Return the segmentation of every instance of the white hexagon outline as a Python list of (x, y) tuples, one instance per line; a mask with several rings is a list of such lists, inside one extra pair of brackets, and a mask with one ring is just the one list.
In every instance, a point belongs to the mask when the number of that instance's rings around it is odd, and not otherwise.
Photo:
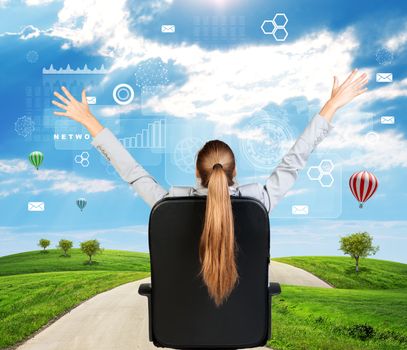
[[(328, 159), (324, 159), (322, 160), (321, 160), (318, 167), (319, 167), (321, 173), (325, 175), (330, 174), (331, 174), (335, 166), (332, 160)], [(322, 166), (322, 165), (324, 162), (329, 163), (331, 166), (331, 170), (329, 171), (325, 171)]]
[[(286, 24), (287, 26), (288, 20), (288, 19), (286, 15), (284, 14), (286, 13), (276, 13), (272, 21), (274, 26), (274, 27), (279, 28), (285, 28)], [(277, 25), (276, 21), (275, 23), (277, 17), (284, 17), (285, 21), (286, 22), (282, 25)]]
[[(334, 178), (331, 174), (331, 173), (327, 174), (323, 174), (318, 181), (319, 181), (319, 182), (322, 188), (323, 187), (332, 187), (332, 186), (334, 182)], [(331, 178), (332, 181), (327, 185), (322, 182), (322, 180), (323, 176), (327, 176)]]
[[(310, 181), (317, 181), (319, 182), (321, 187), (332, 187), (333, 184), (335, 179), (332, 175), (332, 172), (335, 166), (332, 160), (328, 159), (325, 159), (321, 160), (318, 166), (310, 166), (307, 171), (307, 175)], [(325, 161), (330, 163), (332, 167), (330, 171), (328, 172), (327, 172), (322, 169), (322, 165)], [(327, 185), (325, 184), (321, 181), (323, 176), (328, 176), (333, 180)], [(310, 176), (310, 171), (313, 169), (317, 169), (319, 173), (319, 174), (318, 178), (317, 178)]]
[(79, 164), (83, 167), (87, 167), (90, 165), (89, 158), (90, 156), (88, 152), (85, 151), (80, 154), (76, 155), (74, 159), (75, 163)]
[(81, 163), (80, 163), (82, 167), (87, 167), (91, 164), (90, 163), (88, 159), (83, 159)]
[(82, 155), (80, 155), (82, 159), (87, 160), (89, 159), (89, 153), (86, 151), (85, 151), (80, 154)]
[[(319, 181), (319, 179), (320, 179), (322, 175), (320, 169), (320, 167), (318, 166), (310, 166), (308, 170), (307, 169), (307, 174), (308, 178), (312, 181)], [(310, 171), (313, 169), (317, 169), (318, 170), (319, 176), (315, 178), (310, 175)]]
[[(275, 22), (274, 24), (273, 20), (264, 20), (261, 26), (261, 28), (264, 34), (267, 35), (272, 35), (275, 29)], [(273, 26), (273, 30), (271, 32), (267, 31), (264, 29), (264, 25), (268, 23), (271, 23)]]
[[(282, 42), (286, 40), (288, 36), (288, 31), (284, 28), (286, 27), (274, 27), (274, 29), (272, 33), (273, 36), (276, 41), (278, 41)], [(286, 33), (285, 34), (284, 38), (277, 38), (275, 33), (276, 33), (277, 30), (282, 30)]]

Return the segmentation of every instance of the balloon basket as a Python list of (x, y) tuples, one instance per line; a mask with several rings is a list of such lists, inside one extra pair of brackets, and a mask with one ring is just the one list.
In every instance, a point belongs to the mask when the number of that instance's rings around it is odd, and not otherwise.
[(360, 203), (359, 206), (359, 208), (363, 208), (363, 203)]

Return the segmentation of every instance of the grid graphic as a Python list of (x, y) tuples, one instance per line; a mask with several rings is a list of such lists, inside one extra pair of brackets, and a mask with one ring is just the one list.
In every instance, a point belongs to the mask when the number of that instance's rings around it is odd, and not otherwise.
[(165, 120), (158, 120), (151, 123), (148, 123), (148, 127), (140, 132), (136, 136), (121, 138), (119, 140), (123, 145), (126, 149), (141, 148), (147, 148), (158, 149), (165, 148)]
[(229, 16), (193, 16), (193, 32), (195, 39), (200, 40), (207, 41), (230, 40), (237, 40), (241, 39), (245, 37), (245, 16), (240, 16), (233, 15)]

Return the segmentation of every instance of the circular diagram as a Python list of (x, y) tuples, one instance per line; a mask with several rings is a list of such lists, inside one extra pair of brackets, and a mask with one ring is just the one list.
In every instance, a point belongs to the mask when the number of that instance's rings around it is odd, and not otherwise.
[(279, 163), (285, 152), (287, 143), (292, 142), (293, 139), (291, 130), (284, 119), (275, 119), (268, 115), (261, 115), (250, 120), (246, 127), (243, 130), (252, 136), (240, 140), (240, 146), (242, 153), (250, 164), (256, 168), (266, 170), (273, 168)]
[(36, 63), (38, 61), (39, 57), (39, 56), (38, 52), (34, 50), (31, 50), (27, 52), (26, 57), (27, 62), (32, 63)]
[(381, 65), (388, 65), (392, 63), (394, 56), (393, 58), (393, 53), (387, 49), (383, 48), (382, 48), (378, 50), (376, 54), (376, 58), (377, 62)]
[(182, 171), (189, 174), (195, 174), (196, 158), (197, 153), (203, 145), (203, 141), (196, 137), (187, 137), (178, 142), (175, 147), (173, 158), (175, 165)]
[(114, 88), (113, 93), (113, 98), (116, 103), (120, 105), (127, 105), (131, 103), (133, 101), (134, 97), (134, 91), (133, 89), (130, 85), (122, 83), (124, 84), (119, 84)]

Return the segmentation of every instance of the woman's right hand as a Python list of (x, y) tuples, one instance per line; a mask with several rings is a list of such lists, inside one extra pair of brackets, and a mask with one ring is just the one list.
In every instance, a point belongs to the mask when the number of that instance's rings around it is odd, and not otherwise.
[(80, 123), (87, 128), (90, 133), (92, 137), (95, 137), (99, 132), (103, 130), (103, 127), (90, 110), (87, 102), (85, 89), (82, 92), (82, 101), (80, 102), (74, 98), (67, 88), (63, 86), (62, 90), (66, 96), (64, 96), (55, 91), (54, 90), (54, 94), (61, 102), (56, 101), (52, 99), (52, 103), (56, 106), (66, 111), (63, 112), (59, 111), (55, 111), (54, 114), (60, 116), (64, 116), (76, 121)]

